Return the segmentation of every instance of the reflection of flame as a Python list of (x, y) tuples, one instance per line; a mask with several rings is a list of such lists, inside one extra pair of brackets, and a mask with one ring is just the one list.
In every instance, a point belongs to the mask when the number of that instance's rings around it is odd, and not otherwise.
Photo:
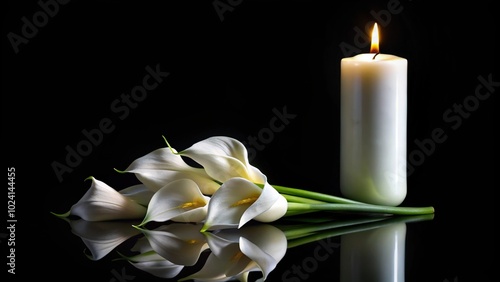
[(377, 23), (375, 23), (372, 32), (372, 37), (371, 42), (370, 53), (379, 53), (379, 33)]

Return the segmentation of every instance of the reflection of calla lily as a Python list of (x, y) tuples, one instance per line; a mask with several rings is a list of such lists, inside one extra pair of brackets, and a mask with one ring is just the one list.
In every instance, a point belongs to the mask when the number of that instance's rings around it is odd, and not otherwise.
[(133, 236), (140, 234), (140, 231), (132, 227), (130, 222), (115, 221), (113, 222), (92, 222), (81, 219), (75, 220), (67, 220), (70, 224), (73, 233), (80, 237), (91, 253), (91, 259), (98, 260), (104, 257), (119, 245)]
[[(102, 221), (111, 220), (134, 219), (143, 218), (146, 212), (146, 208), (127, 196), (122, 194), (105, 183), (96, 179), (93, 177), (88, 177), (93, 182), (90, 188), (78, 202), (71, 207), (70, 211), (64, 214), (55, 214), (61, 217), (66, 217), (72, 215), (78, 216), (87, 221)], [(133, 194), (132, 189), (128, 190)]]
[[(169, 145), (168, 148), (160, 148), (133, 161), (123, 172), (134, 173), (141, 182), (151, 189), (156, 191), (168, 183), (178, 179), (189, 178), (196, 182), (201, 190), (206, 195), (211, 195), (219, 188), (221, 183), (233, 177), (242, 177), (256, 183), (262, 184), (265, 180), (265, 176), (255, 167), (249, 164), (246, 148), (242, 143), (235, 139), (223, 136), (217, 136), (205, 139), (194, 144), (190, 147), (180, 152), (178, 152)], [(184, 161), (183, 157), (190, 159), (203, 167), (201, 168), (191, 166)]]
[(172, 223), (167, 225), (163, 225), (153, 230), (144, 229), (137, 227), (136, 228), (140, 229), (148, 240), (153, 250), (167, 260), (177, 265), (190, 266), (195, 264), (198, 260), (202, 252), (208, 248), (205, 237), (200, 233), (201, 225), (197, 224), (177, 223)]
[[(149, 273), (157, 277), (164, 278), (172, 278), (178, 275), (182, 270), (185, 266), (175, 264), (167, 260), (154, 251), (149, 242), (147, 238), (144, 236), (137, 240), (135, 244), (131, 249), (131, 251), (135, 251), (140, 253), (130, 256), (123, 256), (123, 259), (125, 259), (132, 265), (137, 268), (141, 270)], [(136, 229), (138, 232), (140, 231)]]
[(276, 267), (278, 263), (285, 255), (287, 248), (287, 239), (281, 230), (271, 225), (265, 224), (248, 226), (238, 229), (227, 229), (212, 233), (210, 232), (204, 234), (207, 236), (207, 241), (210, 247), (211, 253), (202, 269), (196, 273), (182, 279), (181, 280), (197, 279), (205, 281), (224, 281), (232, 277), (248, 275), (248, 272), (255, 271), (261, 271), (264, 276), (260, 279), (264, 281), (272, 270)]
[[(237, 281), (247, 282), (250, 270), (246, 270), (236, 275), (231, 276), (225, 273), (229, 271), (225, 268), (231, 268), (232, 264), (231, 262), (225, 261), (219, 258), (212, 253), (211, 252), (206, 260), (203, 268), (197, 272), (193, 274), (178, 280), (179, 282), (184, 281), (191, 281), (189, 280), (198, 281), (210, 282), (227, 281)], [(252, 267), (248, 267), (248, 264), (246, 269), (250, 268), (256, 271), (259, 269), (256, 266), (255, 262), (250, 261), (244, 261), (253, 265)], [(240, 252), (235, 251), (235, 254), (241, 256)], [(236, 257), (233, 263), (239, 262)]]
[[(165, 258), (164, 258), (154, 251), (149, 242), (148, 238), (144, 236), (138, 238), (134, 245), (130, 250), (130, 251), (138, 253), (138, 254), (132, 256), (126, 257), (126, 258), (137, 262), (165, 260)], [(137, 231), (141, 231), (139, 229), (135, 228)]]
[(129, 263), (138, 269), (149, 273), (157, 277), (164, 278), (172, 278), (176, 276), (183, 270), (184, 266), (175, 264), (169, 261), (164, 259), (165, 260), (151, 261), (147, 261), (137, 262), (129, 261)]
[(140, 225), (143, 225), (150, 221), (163, 222), (169, 220), (180, 222), (200, 222), (205, 219), (207, 211), (207, 204), (209, 200), (209, 197), (203, 195), (198, 186), (192, 179), (180, 179), (171, 182), (157, 191), (151, 199), (146, 215), (143, 221)]
[(266, 182), (262, 188), (251, 182), (243, 178), (235, 177), (225, 182), (213, 195), (208, 206), (208, 214), (202, 231), (217, 229), (232, 228), (239, 228), (251, 220), (263, 222), (272, 222), (284, 216), (287, 211), (287, 200), (270, 185)]

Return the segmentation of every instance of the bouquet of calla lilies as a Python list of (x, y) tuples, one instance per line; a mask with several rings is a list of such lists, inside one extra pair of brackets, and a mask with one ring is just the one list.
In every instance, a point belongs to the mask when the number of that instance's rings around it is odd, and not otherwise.
[[(375, 205), (317, 192), (271, 184), (264, 173), (249, 163), (247, 150), (242, 142), (228, 136), (214, 136), (200, 141), (181, 151), (176, 151), (165, 138), (166, 145), (132, 161), (125, 170), (115, 170), (120, 173), (134, 173), (140, 183), (123, 189), (116, 189), (93, 177), (88, 178), (91, 182), (90, 189), (66, 213), (54, 215), (61, 217), (75, 216), (87, 221), (136, 220), (142, 221), (134, 227), (140, 229), (150, 222), (181, 222), (202, 224), (201, 232), (223, 229), (240, 228), (251, 221), (268, 223), (276, 221), (283, 217), (321, 211), (391, 215), (418, 215), (434, 213), (434, 207), (411, 207)], [(192, 160), (197, 166), (188, 164), (186, 158)]]

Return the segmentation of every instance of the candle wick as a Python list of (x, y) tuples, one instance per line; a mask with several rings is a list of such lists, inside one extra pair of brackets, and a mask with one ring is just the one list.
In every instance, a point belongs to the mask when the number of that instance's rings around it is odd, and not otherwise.
[(378, 51), (373, 57), (372, 60), (376, 59), (375, 58), (379, 53)]

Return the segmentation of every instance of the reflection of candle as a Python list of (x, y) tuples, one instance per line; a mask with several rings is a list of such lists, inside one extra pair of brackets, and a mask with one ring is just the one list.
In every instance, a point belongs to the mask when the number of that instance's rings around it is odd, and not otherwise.
[(372, 35), (372, 47), (369, 52), (341, 60), (341, 143), (340, 187), (343, 195), (352, 199), (369, 203), (396, 206), (402, 203), (406, 195), (406, 128), (407, 106), (407, 59), (391, 55), (378, 53), (378, 29), (376, 23)]
[(385, 282), (389, 281), (394, 282), (405, 282), (405, 257), (406, 227), (406, 223), (395, 223), (390, 225), (368, 230), (344, 235), (341, 236), (340, 255), (340, 282)]

